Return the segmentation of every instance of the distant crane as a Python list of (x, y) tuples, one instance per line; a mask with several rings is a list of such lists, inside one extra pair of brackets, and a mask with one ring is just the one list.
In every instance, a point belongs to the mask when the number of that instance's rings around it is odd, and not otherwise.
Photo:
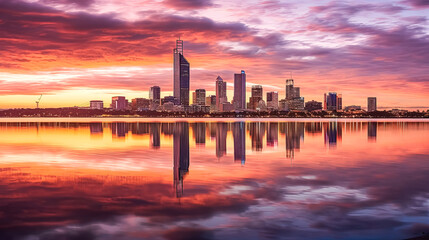
[(38, 110), (39, 106), (39, 102), (40, 102), (43, 95), (41, 94), (39, 98), (38, 99), (37, 101), (36, 99), (36, 107)]

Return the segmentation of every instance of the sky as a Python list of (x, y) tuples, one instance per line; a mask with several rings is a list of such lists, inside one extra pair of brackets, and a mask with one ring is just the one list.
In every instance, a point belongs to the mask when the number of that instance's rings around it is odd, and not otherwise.
[(354, 105), (366, 106), (367, 97), (376, 96), (380, 107), (429, 107), (429, 0), (317, 1), (299, 0), (283, 1), (267, 0), (263, 1), (167, 0), (148, 1), (143, 0), (0, 0), (0, 108), (36, 107), (35, 101), (43, 94), (40, 107), (88, 106), (90, 100), (104, 100), (107, 108), (112, 96), (123, 95), (129, 99), (148, 96), (149, 87), (159, 84), (163, 96), (172, 95), (173, 79), (173, 49), (178, 36), (184, 41), (184, 54), (191, 65), (191, 91), (204, 87), (209, 94), (214, 94), (215, 80), (219, 74), (228, 84), (228, 101), (233, 99), (233, 74), (245, 70), (247, 75), (248, 99), (252, 84), (261, 84), (265, 91), (278, 91), (280, 100), (285, 97), (285, 79), (292, 77), (306, 101), (313, 100), (322, 101), (324, 92), (334, 91), (343, 94), (343, 106)]

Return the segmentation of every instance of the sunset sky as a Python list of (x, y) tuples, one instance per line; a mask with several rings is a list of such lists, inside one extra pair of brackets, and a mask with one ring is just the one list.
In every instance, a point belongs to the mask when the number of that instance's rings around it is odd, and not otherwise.
[(366, 107), (366, 97), (376, 96), (380, 107), (429, 107), (429, 0), (325, 1), (293, 0), (289, 1), (163, 0), (153, 1), (137, 0), (0, 0), (0, 108), (33, 107), (40, 94), (44, 95), (39, 107), (89, 106), (89, 100), (98, 99), (104, 100), (107, 108), (112, 96), (123, 95), (130, 99), (137, 97), (148, 97), (149, 86), (160, 85), (163, 96), (172, 95), (173, 77), (172, 71), (173, 59), (172, 50), (178, 36), (184, 41), (184, 54), (191, 64), (191, 89), (204, 88), (213, 95), (215, 80), (219, 74), (228, 84), (228, 100), (232, 100), (233, 88), (233, 74), (245, 70), (247, 74), (248, 93), (252, 84), (262, 84), (265, 91), (278, 91), (280, 99), (285, 97), (285, 79), (292, 75), (306, 101), (313, 100), (322, 101), (324, 92), (333, 91), (343, 94), (343, 106), (355, 104)]

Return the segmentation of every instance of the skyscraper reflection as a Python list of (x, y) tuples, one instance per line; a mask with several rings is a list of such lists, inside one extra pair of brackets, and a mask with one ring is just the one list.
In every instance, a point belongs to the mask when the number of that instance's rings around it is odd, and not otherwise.
[(112, 135), (113, 137), (117, 137), (121, 138), (125, 137), (127, 132), (128, 132), (128, 127), (127, 123), (121, 122), (116, 122), (111, 124)]
[(304, 139), (304, 123), (300, 122), (292, 122), (290, 123), (282, 123), (286, 125), (284, 126), (286, 137), (286, 158), (289, 159), (294, 159), (295, 155), (295, 150), (299, 151), (301, 139)]
[(173, 148), (174, 170), (174, 185), (176, 193), (176, 197), (181, 198), (183, 195), (183, 181), (184, 177), (188, 174), (189, 170), (189, 123), (185, 122), (178, 122), (180, 123), (175, 123), (174, 127), (173, 140)]
[(309, 122), (305, 123), (305, 131), (310, 134), (317, 135), (322, 133), (322, 123), (320, 122)]
[(325, 141), (325, 146), (326, 144), (330, 147), (334, 148), (337, 146), (337, 142), (341, 142), (342, 136), (342, 130), (344, 123), (332, 122), (327, 122), (329, 123), (324, 123)]
[(161, 128), (160, 123), (151, 123), (150, 126), (150, 135), (151, 147), (156, 149), (160, 147), (160, 142)]
[(197, 145), (205, 145), (206, 137), (206, 124), (202, 122), (198, 122), (196, 123), (192, 123), (191, 126), (192, 127), (194, 136), (195, 142)]
[(240, 162), (243, 166), (245, 163), (246, 155), (246, 145), (245, 141), (246, 135), (246, 126), (244, 122), (234, 122), (236, 123), (232, 123), (232, 127), (234, 142), (234, 161), (236, 162)]
[(223, 122), (222, 122), (215, 124), (216, 128), (216, 154), (217, 158), (221, 158), (222, 156), (226, 155), (227, 150), (226, 146), (227, 142), (227, 138), (228, 124)]
[(276, 122), (270, 122), (269, 124), (268, 122), (267, 139), (267, 146), (274, 147), (278, 145), (278, 123)]
[(149, 134), (150, 123), (123, 123), (126, 124), (127, 128), (130, 128), (132, 133), (132, 134), (137, 135), (142, 135)]
[(212, 122), (210, 123), (208, 123), (208, 127), (207, 129), (208, 133), (207, 133), (210, 137), (211, 140), (216, 139), (216, 130), (217, 124)]
[(263, 147), (263, 140), (265, 133), (265, 124), (267, 123), (259, 122), (253, 122), (249, 123), (249, 132), (251, 137), (252, 145), (252, 150), (261, 151), (262, 151)]
[(377, 122), (368, 122), (368, 130), (367, 128), (368, 141), (374, 142), (376, 141), (377, 133), (377, 126), (378, 128)]
[(102, 123), (90, 123), (90, 133), (91, 135), (98, 134), (102, 135), (103, 133), (103, 127)]

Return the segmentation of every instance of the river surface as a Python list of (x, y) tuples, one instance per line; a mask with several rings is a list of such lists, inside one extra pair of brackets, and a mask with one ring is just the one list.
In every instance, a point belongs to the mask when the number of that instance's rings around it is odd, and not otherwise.
[(0, 119), (0, 239), (10, 240), (77, 240), (198, 239), (405, 239), (429, 234), (429, 120), (382, 120), (248, 119), (28, 119)]

